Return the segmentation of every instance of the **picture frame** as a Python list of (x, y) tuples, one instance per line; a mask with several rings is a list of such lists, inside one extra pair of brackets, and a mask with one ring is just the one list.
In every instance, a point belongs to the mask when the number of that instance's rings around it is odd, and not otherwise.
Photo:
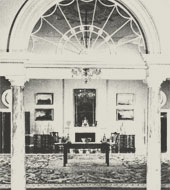
[(54, 120), (54, 109), (35, 109), (35, 121), (50, 121)]
[(36, 93), (35, 96), (35, 104), (38, 105), (52, 105), (53, 103), (53, 93)]
[(118, 122), (120, 120), (129, 120), (133, 121), (134, 119), (134, 111), (135, 110), (131, 109), (126, 110), (128, 109), (122, 109), (124, 110), (117, 109), (116, 112)]
[(134, 94), (132, 93), (117, 93), (116, 96), (116, 105), (118, 106), (125, 105), (129, 105), (133, 106), (134, 104)]

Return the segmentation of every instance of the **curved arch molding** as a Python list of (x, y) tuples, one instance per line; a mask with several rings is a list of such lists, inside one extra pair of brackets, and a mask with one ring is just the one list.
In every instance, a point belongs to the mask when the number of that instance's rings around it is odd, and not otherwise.
[[(39, 1), (35, 0), (31, 0), (33, 1), (26, 0), (18, 11), (12, 23), (8, 38), (7, 50), (8, 52), (19, 51), (27, 51), (27, 49), (31, 32), (36, 23), (41, 16), (50, 8), (58, 2), (60, 2), (60, 0), (41, 0)], [(147, 47), (147, 53), (160, 53), (161, 51), (160, 45), (159, 38), (156, 28), (153, 21), (151, 17), (146, 9), (139, 0), (115, 0), (119, 3), (120, 3), (130, 11), (135, 18), (141, 28), (142, 31), (146, 41)]]

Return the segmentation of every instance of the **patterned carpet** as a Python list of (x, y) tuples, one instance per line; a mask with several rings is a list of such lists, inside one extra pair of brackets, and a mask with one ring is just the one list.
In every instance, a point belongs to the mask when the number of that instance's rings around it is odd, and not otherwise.
[(63, 167), (62, 155), (57, 158), (53, 155), (48, 161), (44, 162), (42, 158), (40, 161), (33, 165), (34, 159), (33, 157), (27, 161), (27, 183), (30, 184), (34, 183), (43, 184), (48, 184), (46, 183), (55, 184), (69, 184), (92, 183), (146, 183), (146, 166), (143, 161), (135, 160), (134, 159), (133, 164), (127, 161), (120, 160), (120, 158), (112, 157), (110, 159), (110, 165), (108, 168), (105, 163), (105, 154), (96, 154), (82, 155), (78, 154), (73, 156), (73, 155), (69, 156), (67, 167)]
[[(67, 185), (74, 184), (74, 188), (78, 187), (86, 187), (90, 184), (95, 186), (95, 184), (102, 184), (96, 188), (99, 189), (102, 185), (106, 184), (108, 185), (107, 189), (115, 189), (115, 186), (109, 187), (113, 184), (146, 184), (146, 161), (144, 157), (137, 157), (133, 154), (126, 155), (110, 154), (110, 165), (108, 168), (105, 163), (105, 155), (100, 153), (98, 154), (74, 154), (69, 155), (67, 167), (63, 167), (63, 154), (39, 155), (27, 155), (26, 160), (26, 177), (28, 185), (35, 185), (41, 184), (41, 186), (46, 185), (43, 189), (51, 185), (52, 185), (50, 189), (60, 189), (60, 186), (66, 185), (65, 189), (67, 190)], [(10, 157), (6, 155), (0, 155), (0, 185), (10, 184)], [(170, 161), (166, 161), (162, 163), (162, 184), (170, 184)], [(121, 189), (121, 186), (116, 186), (120, 188), (116, 189), (117, 190)], [(35, 186), (29, 186), (29, 188), (33, 188)], [(140, 189), (143, 187), (141, 185)], [(90, 190), (90, 187), (87, 189)]]

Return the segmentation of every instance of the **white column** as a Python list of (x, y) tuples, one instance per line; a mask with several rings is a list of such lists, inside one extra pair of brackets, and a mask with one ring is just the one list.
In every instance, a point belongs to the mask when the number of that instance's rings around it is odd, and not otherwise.
[(161, 190), (161, 134), (160, 130), (161, 126), (160, 121), (160, 86), (162, 82), (162, 80), (157, 80), (159, 79), (149, 77), (147, 81), (148, 87), (148, 127), (147, 146), (147, 190)]
[(25, 164), (25, 131), (24, 110), (24, 94), (23, 96), (24, 88), (25, 78), (21, 76), (16, 76), (14, 77), (8, 77), (11, 83), (12, 93), (12, 114), (11, 141), (11, 190), (20, 190), (18, 189), (26, 190), (26, 185)]

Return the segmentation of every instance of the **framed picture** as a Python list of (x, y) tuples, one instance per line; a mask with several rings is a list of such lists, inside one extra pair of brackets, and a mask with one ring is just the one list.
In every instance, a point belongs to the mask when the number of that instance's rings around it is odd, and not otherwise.
[(120, 93), (116, 94), (116, 101), (117, 105), (133, 105), (134, 103), (134, 94), (132, 93)]
[(35, 95), (35, 101), (36, 105), (49, 105), (53, 104), (53, 93), (38, 93), (36, 94)]
[(133, 109), (131, 110), (118, 110), (116, 111), (117, 113), (116, 112), (117, 116), (117, 120), (134, 120), (134, 110)]
[(54, 120), (54, 110), (52, 109), (35, 109), (35, 121), (45, 121)]

